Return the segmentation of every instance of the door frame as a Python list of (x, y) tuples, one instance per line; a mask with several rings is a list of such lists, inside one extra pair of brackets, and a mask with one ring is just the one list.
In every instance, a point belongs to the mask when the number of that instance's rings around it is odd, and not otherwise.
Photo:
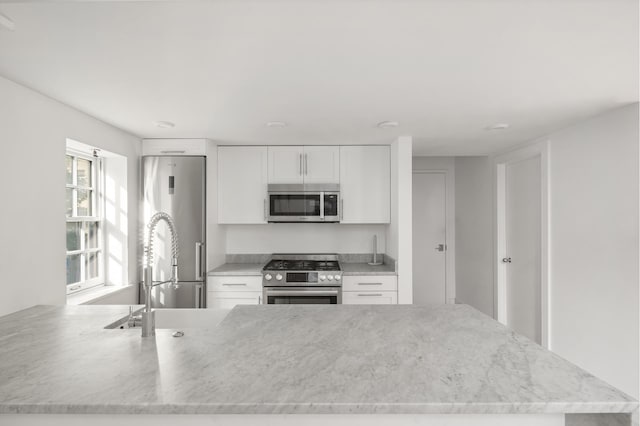
[(455, 187), (454, 174), (454, 170), (447, 168), (422, 168), (412, 170), (412, 176), (415, 174), (444, 174), (445, 178), (445, 243), (446, 247), (445, 254), (445, 300), (447, 304), (456, 304), (455, 281), (455, 195), (454, 191)]
[(549, 188), (549, 140), (541, 139), (522, 147), (496, 155), (493, 159), (494, 205), (495, 230), (494, 235), (494, 318), (503, 324), (507, 324), (506, 287), (506, 265), (500, 261), (505, 254), (506, 244), (506, 206), (505, 202), (506, 182), (506, 166), (526, 159), (540, 157), (541, 221), (541, 251), (540, 255), (541, 299), (541, 345), (550, 350), (550, 316), (549, 312), (550, 298), (549, 286), (550, 282), (550, 254), (549, 219), (550, 215)]

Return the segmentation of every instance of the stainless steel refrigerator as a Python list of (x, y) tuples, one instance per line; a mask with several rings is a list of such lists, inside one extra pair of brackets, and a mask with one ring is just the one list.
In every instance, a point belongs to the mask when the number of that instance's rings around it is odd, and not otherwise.
[[(170, 283), (157, 286), (152, 290), (152, 307), (163, 308), (204, 308), (205, 283), (204, 264), (206, 257), (206, 209), (205, 192), (206, 180), (205, 157), (187, 156), (176, 157), (166, 156), (144, 156), (143, 161), (143, 199), (144, 241), (146, 245), (148, 231), (147, 224), (154, 214), (161, 211), (169, 214), (174, 220), (178, 236), (178, 272), (179, 286), (174, 286)], [(167, 281), (171, 276), (171, 238), (167, 224), (161, 221), (157, 226), (154, 241), (153, 281)], [(144, 289), (140, 286), (141, 300), (144, 300)], [(147, 262), (143, 259), (143, 266)]]

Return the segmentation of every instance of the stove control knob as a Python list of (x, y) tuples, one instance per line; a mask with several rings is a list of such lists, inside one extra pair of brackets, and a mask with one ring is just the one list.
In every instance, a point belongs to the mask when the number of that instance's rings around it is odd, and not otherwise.
[(340, 280), (341, 278), (341, 276), (339, 275), (335, 275), (334, 277), (336, 281)]
[(327, 278), (330, 282), (332, 280), (334, 279), (333, 275), (328, 275)]
[(324, 275), (319, 275), (319, 279), (322, 281), (324, 281), (327, 277)]
[(282, 280), (283, 276), (281, 274), (277, 274), (275, 278), (279, 281)]
[(270, 281), (272, 279), (272, 275), (271, 274), (267, 274), (264, 276), (265, 280)]

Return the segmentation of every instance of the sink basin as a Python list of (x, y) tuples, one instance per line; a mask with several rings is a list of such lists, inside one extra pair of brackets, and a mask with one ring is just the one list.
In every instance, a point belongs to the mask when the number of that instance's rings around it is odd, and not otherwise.
[[(230, 311), (230, 309), (177, 309), (164, 308), (155, 310), (155, 321), (156, 329), (196, 328), (209, 328), (217, 326), (226, 316)], [(106, 326), (105, 329), (125, 329), (130, 328), (128, 324), (128, 315), (113, 323)], [(137, 316), (142, 309), (135, 312)]]

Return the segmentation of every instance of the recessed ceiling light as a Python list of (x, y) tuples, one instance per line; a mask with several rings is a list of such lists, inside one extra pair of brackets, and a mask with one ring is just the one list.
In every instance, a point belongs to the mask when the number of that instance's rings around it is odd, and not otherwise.
[(15, 23), (9, 18), (5, 15), (1, 13), (0, 14), (0, 25), (5, 28), (11, 31), (15, 30)]
[(278, 121), (268, 121), (270, 122), (266, 122), (265, 124), (267, 127), (278, 128), (287, 127), (287, 123), (286, 122)]
[(174, 128), (175, 126), (175, 124), (171, 122), (165, 121), (156, 121), (155, 124), (157, 127), (164, 128)]
[(509, 128), (510, 126), (509, 124), (505, 123), (497, 123), (486, 127), (485, 129), (488, 130), (505, 130)]
[(377, 127), (382, 128), (394, 128), (399, 126), (399, 123), (396, 121), (384, 121), (377, 124)]

